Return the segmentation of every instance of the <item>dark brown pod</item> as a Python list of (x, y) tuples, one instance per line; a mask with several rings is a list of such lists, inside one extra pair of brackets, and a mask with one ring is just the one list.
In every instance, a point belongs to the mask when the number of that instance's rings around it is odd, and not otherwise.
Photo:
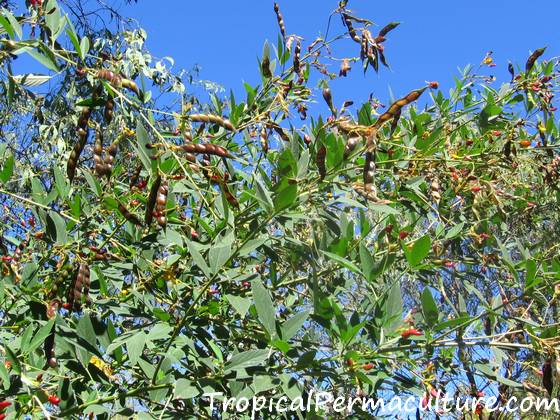
[(135, 186), (138, 182), (142, 170), (142, 166), (143, 165), (139, 164), (131, 175), (129, 184), (131, 188)]
[(321, 181), (325, 178), (326, 174), (326, 153), (327, 151), (325, 146), (321, 145), (317, 151), (316, 161), (320, 176)]
[(331, 111), (333, 115), (336, 114), (336, 111), (333, 104), (332, 95), (331, 90), (328, 88), (324, 88), (322, 92), (323, 97), (328, 106)]
[(544, 48), (540, 48), (534, 51), (529, 57), (526, 63), (525, 72), (529, 73), (533, 67), (537, 59), (545, 52), (546, 48), (545, 46)]
[(178, 149), (191, 154), (205, 154), (214, 155), (222, 157), (227, 158), (231, 157), (231, 154), (224, 148), (220, 146), (208, 143), (209, 144), (191, 143), (187, 143), (178, 147)]
[(104, 160), (104, 166), (105, 174), (109, 178), (111, 175), (113, 168), (113, 164), (115, 159), (118, 152), (118, 140), (115, 140), (108, 148)]
[(347, 28), (350, 36), (355, 42), (359, 43), (361, 42), (360, 38), (357, 34), (352, 24), (350, 17), (347, 13), (342, 13), (342, 17), (344, 24)]
[(118, 209), (119, 211), (123, 216), (126, 220), (138, 226), (142, 225), (141, 221), (126, 208), (123, 204), (119, 202), (118, 205)]
[(158, 191), (160, 187), (161, 183), (161, 176), (157, 176), (153, 183), (147, 200), (147, 204), (145, 216), (145, 224), (150, 225), (153, 219), (153, 214), (156, 203)]
[(301, 51), (301, 42), (298, 40), (295, 47), (294, 52), (293, 67), (294, 73), (298, 74), (299, 76), (301, 69), (300, 57)]
[(375, 174), (375, 166), (373, 154), (372, 152), (367, 152), (365, 156), (365, 161), (363, 173), (363, 180), (366, 190), (373, 182)]

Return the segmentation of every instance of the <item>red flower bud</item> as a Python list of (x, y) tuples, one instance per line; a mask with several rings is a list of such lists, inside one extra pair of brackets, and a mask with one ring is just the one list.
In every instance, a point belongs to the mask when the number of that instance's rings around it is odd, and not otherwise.
[(1, 401), (0, 404), (0, 410), (3, 410), (11, 405), (12, 403), (8, 401)]
[(430, 81), (432, 82), (428, 82), (428, 84), (429, 88), (433, 89), (437, 89), (439, 87), (439, 83), (436, 81)]
[(401, 333), (402, 338), (406, 338), (405, 339), (411, 336), (422, 336), (423, 334), (422, 332), (414, 328), (409, 328)]
[(367, 371), (371, 370), (374, 366), (374, 364), (372, 363), (367, 363), (362, 366), (363, 369)]
[(403, 240), (409, 236), (409, 233), (405, 231), (401, 231), (400, 233), (399, 231), (399, 237), (402, 241)]

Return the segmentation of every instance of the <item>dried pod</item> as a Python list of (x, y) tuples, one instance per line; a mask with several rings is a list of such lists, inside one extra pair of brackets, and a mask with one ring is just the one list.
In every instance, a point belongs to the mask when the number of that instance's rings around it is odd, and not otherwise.
[(284, 39), (286, 38), (286, 30), (285, 25), (282, 14), (280, 11), (278, 3), (274, 2), (274, 10), (276, 14), (277, 19), (281, 34)]
[(141, 221), (126, 208), (122, 203), (118, 202), (118, 209), (119, 211), (123, 216), (126, 220), (138, 226), (142, 225)]
[(510, 73), (511, 77), (511, 81), (513, 82), (515, 78), (515, 72), (513, 64), (510, 61), (508, 64), (508, 72)]
[(221, 188), (224, 194), (226, 199), (231, 206), (235, 208), (239, 208), (239, 204), (237, 200), (233, 194), (230, 191), (226, 183), (222, 182), (223, 183), (220, 183)]
[(90, 269), (88, 265), (86, 264), (81, 264), (80, 266), (80, 270), (82, 270), (83, 278), (83, 294), (85, 298), (85, 302), (87, 306), (91, 306), (91, 299), (89, 295), (90, 285)]
[(340, 77), (346, 77), (349, 70), (350, 71), (351, 70), (350, 61), (347, 59), (343, 59), (343, 60), (340, 67), (339, 74)]
[(326, 146), (322, 145), (317, 149), (316, 162), (320, 176), (320, 180), (324, 179), (326, 175), (326, 151), (327, 153)]
[(283, 141), (289, 142), (290, 140), (290, 138), (280, 126), (276, 125), (275, 125), (272, 127), (273, 129)]
[(546, 49), (546, 47), (542, 48), (540, 48), (534, 51), (529, 57), (526, 63), (525, 70), (526, 73), (529, 73), (533, 67), (537, 59), (541, 56), (542, 56)]
[(359, 43), (361, 42), (360, 38), (357, 34), (352, 24), (350, 17), (347, 13), (342, 13), (342, 17), (344, 24), (348, 30), (348, 32), (350, 36), (355, 42)]
[(153, 183), (147, 200), (147, 204), (145, 216), (145, 224), (150, 225), (153, 219), (153, 213), (155, 208), (158, 192), (162, 181), (161, 176), (157, 176)]
[(232, 123), (228, 120), (216, 115), (208, 114), (189, 114), (189, 119), (194, 122), (212, 123), (220, 126), (230, 131), (235, 131), (235, 128)]
[(140, 96), (140, 91), (138, 87), (135, 82), (129, 79), (123, 78), (121, 79), (120, 85), (124, 88), (128, 89), (132, 91), (138, 96)]

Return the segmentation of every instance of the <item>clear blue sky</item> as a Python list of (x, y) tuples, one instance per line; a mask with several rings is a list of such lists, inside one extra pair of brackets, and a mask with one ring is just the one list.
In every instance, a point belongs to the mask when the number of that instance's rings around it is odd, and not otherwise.
[[(560, 14), (560, 2), (547, 0), (529, 2), (518, 0), (489, 0), (451, 1), (447, 0), (397, 1), (350, 0), (348, 7), (362, 17), (368, 18), (380, 26), (394, 20), (402, 22), (401, 26), (391, 33), (386, 45), (386, 54), (392, 70), (382, 69), (378, 77), (372, 71), (364, 76), (359, 66), (355, 66), (348, 77), (332, 86), (337, 104), (348, 98), (363, 102), (371, 92), (382, 99), (388, 99), (389, 87), (398, 96), (424, 84), (425, 80), (438, 80), (443, 88), (447, 89), (453, 85), (453, 76), (457, 74), (457, 68), (470, 63), (478, 65), (488, 50), (492, 50), (497, 67), (484, 70), (488, 75), (492, 74), (504, 81), (508, 79), (507, 68), (508, 59), (522, 65), (532, 50), (547, 45), (546, 59), (560, 54), (557, 25)], [(148, 32), (148, 47), (155, 56), (174, 56), (177, 67), (189, 69), (196, 63), (202, 67), (201, 78), (215, 81), (236, 92), (242, 92), (242, 80), (255, 84), (260, 82), (256, 61), (265, 40), (276, 41), (278, 32), (272, 0), (209, 0), (199, 1), (173, 0), (140, 0), (138, 4), (125, 7), (124, 14), (135, 18)], [(303, 35), (308, 43), (324, 32), (329, 14), (337, 6), (338, 0), (279, 0), (289, 34), (295, 33)], [(337, 34), (344, 30), (338, 17), (333, 28)], [(342, 41), (356, 53), (357, 43)]]

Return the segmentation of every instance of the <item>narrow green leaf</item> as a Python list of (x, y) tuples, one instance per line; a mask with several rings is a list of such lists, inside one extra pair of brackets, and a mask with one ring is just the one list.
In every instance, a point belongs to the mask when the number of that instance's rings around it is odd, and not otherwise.
[(272, 337), (276, 336), (275, 315), (275, 309), (272, 300), (268, 291), (259, 279), (252, 280), (252, 289), (258, 316), (261, 323), (270, 336)]

